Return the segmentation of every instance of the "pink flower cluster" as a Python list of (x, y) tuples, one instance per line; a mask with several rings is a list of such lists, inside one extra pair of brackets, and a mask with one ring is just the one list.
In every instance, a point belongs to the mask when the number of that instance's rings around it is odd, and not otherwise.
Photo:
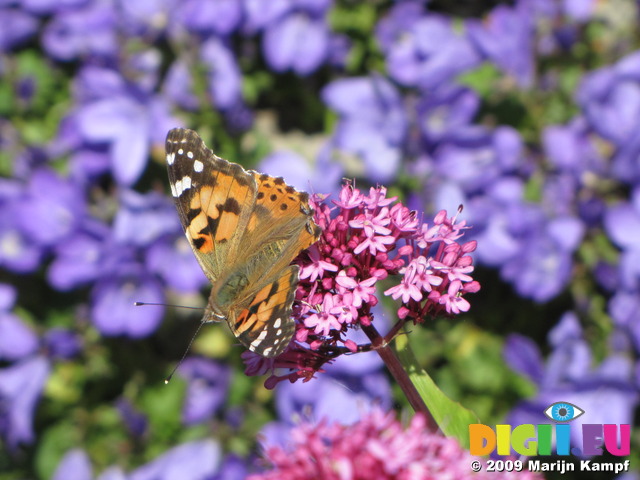
[(460, 447), (455, 439), (428, 432), (422, 415), (416, 414), (406, 429), (396, 420), (393, 412), (386, 413), (376, 409), (356, 423), (348, 426), (322, 421), (318, 424), (302, 423), (293, 428), (290, 434), (290, 444), (285, 448), (278, 446), (268, 446), (264, 453), (272, 467), (269, 471), (249, 476), (247, 480), (305, 480), (311, 478), (320, 478), (326, 480), (367, 480), (371, 479), (388, 480), (439, 480), (445, 478), (464, 480), (468, 479), (481, 480), (497, 478), (507, 480), (542, 480), (543, 476), (529, 471), (489, 473), (484, 465), (481, 472), (475, 474), (471, 468), (472, 461), (478, 460)]
[[(285, 352), (274, 360), (266, 360), (248, 352), (243, 354), (249, 375), (263, 374), (273, 367), (284, 367), (293, 371), (284, 377), (271, 377), (266, 384), (269, 388), (286, 378), (292, 381), (302, 378), (309, 379), (328, 361), (343, 353), (355, 352), (363, 347), (344, 337), (349, 328), (370, 326), (373, 320), (372, 308), (378, 303), (379, 283), (385, 280), (384, 294), (402, 302), (398, 310), (399, 322), (422, 323), (428, 316), (457, 314), (468, 310), (470, 305), (463, 295), (478, 291), (480, 286), (470, 275), (474, 268), (470, 254), (476, 247), (476, 241), (461, 244), (456, 241), (464, 234), (465, 222), (456, 223), (456, 217), (449, 218), (445, 211), (438, 212), (432, 224), (421, 223), (415, 211), (411, 211), (394, 197), (389, 198), (385, 187), (371, 188), (368, 195), (346, 182), (338, 197), (329, 204), (326, 197), (316, 195), (312, 200), (316, 223), (323, 229), (320, 239), (297, 259), (301, 267), (294, 314), (297, 321), (295, 340)], [(399, 275), (400, 282), (394, 285), (386, 278)]]

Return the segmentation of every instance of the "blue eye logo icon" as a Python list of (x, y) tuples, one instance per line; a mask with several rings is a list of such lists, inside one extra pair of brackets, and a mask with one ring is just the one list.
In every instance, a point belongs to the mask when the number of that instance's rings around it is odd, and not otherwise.
[(567, 402), (556, 402), (545, 409), (544, 414), (553, 421), (560, 422), (568, 422), (573, 420), (585, 413), (584, 411), (575, 405)]

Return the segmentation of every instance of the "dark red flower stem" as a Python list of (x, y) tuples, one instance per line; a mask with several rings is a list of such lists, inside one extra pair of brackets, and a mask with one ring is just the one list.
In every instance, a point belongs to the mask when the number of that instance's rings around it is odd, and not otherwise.
[(374, 350), (378, 353), (396, 381), (401, 388), (415, 412), (420, 412), (425, 416), (427, 429), (433, 433), (438, 433), (440, 430), (435, 420), (412, 382), (403, 366), (386, 338), (382, 337), (372, 324), (365, 326), (363, 324), (362, 329), (370, 340)]

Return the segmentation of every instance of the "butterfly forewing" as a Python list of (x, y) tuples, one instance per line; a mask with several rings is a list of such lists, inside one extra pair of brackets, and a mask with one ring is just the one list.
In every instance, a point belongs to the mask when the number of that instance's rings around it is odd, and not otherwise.
[(228, 257), (235, 254), (254, 205), (257, 187), (254, 178), (240, 166), (229, 162), (214, 155), (194, 131), (183, 129), (173, 129), (168, 134), (166, 144), (168, 171), (171, 188), (185, 233), (205, 273), (213, 283), (228, 264)]
[(167, 162), (171, 188), (185, 233), (203, 270), (213, 285), (206, 313), (219, 320), (224, 317), (240, 342), (252, 351), (266, 357), (276, 356), (284, 350), (292, 338), (295, 326), (291, 312), (298, 280), (298, 267), (289, 265), (295, 257), (319, 238), (320, 230), (313, 220), (307, 194), (287, 185), (283, 179), (245, 170), (240, 166), (215, 156), (194, 131), (183, 129), (174, 129), (169, 132), (166, 142)]

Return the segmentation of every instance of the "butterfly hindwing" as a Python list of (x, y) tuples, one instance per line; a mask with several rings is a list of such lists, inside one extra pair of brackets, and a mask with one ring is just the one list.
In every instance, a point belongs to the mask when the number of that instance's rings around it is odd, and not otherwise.
[(291, 316), (292, 305), (294, 301), (299, 269), (295, 264), (286, 268), (279, 277), (261, 287), (255, 295), (246, 306), (229, 316), (228, 321), (232, 331), (240, 341), (244, 345), (252, 351), (266, 357), (276, 356), (282, 352), (290, 342), (295, 329), (295, 324)]

